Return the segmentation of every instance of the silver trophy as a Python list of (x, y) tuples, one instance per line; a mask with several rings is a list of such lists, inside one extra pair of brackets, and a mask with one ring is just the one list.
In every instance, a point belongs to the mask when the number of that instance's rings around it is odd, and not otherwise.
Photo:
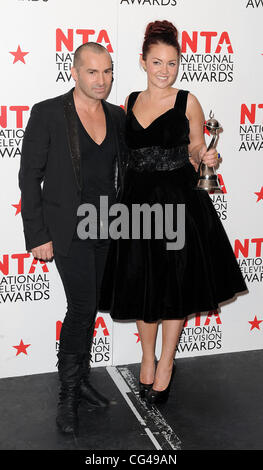
[[(199, 177), (196, 189), (202, 189), (208, 191), (208, 192), (213, 191), (218, 191), (222, 192), (221, 186), (219, 182), (218, 176), (214, 168), (215, 167), (209, 167), (205, 164), (202, 161), (199, 166)], [(206, 128), (213, 136), (211, 141), (207, 149), (208, 151), (213, 147), (218, 134), (221, 127), (218, 121), (214, 119), (214, 114), (210, 110), (209, 119), (205, 124)]]

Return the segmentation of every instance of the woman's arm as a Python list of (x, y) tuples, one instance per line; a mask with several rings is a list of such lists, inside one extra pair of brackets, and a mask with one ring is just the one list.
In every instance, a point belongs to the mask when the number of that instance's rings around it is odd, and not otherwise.
[(127, 109), (129, 97), (129, 95), (128, 95), (125, 100), (124, 108), (126, 115), (127, 113)]
[(207, 152), (207, 147), (205, 143), (204, 132), (204, 124), (205, 120), (203, 111), (199, 102), (195, 96), (189, 93), (187, 103), (186, 114), (189, 121), (190, 128), (190, 132), (189, 136), (190, 142), (188, 149), (191, 161), (197, 172), (201, 159), (207, 166), (211, 167), (215, 166), (217, 162), (217, 151), (214, 147)]

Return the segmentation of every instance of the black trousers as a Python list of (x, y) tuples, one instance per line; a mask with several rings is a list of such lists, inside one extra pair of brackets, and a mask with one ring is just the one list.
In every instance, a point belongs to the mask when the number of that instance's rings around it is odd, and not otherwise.
[(67, 310), (65, 318), (63, 322), (60, 337), (60, 349), (67, 353), (84, 353), (88, 351), (92, 344), (93, 335), (101, 284), (110, 241), (110, 239), (82, 240), (75, 238), (72, 242), (70, 250), (67, 256), (54, 253), (55, 262), (63, 284), (67, 301)]

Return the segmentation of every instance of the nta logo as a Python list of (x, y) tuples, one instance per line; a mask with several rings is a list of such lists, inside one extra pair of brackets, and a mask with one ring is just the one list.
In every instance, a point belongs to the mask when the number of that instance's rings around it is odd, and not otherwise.
[(233, 61), (233, 49), (229, 34), (226, 30), (220, 33), (213, 31), (194, 31), (191, 33), (184, 31), (182, 32), (181, 57), (181, 68), (183, 73), (180, 78), (180, 81), (185, 81), (212, 82), (233, 82), (233, 77), (234, 64)]
[(262, 114), (263, 104), (261, 103), (257, 104), (253, 103), (249, 105), (243, 103), (241, 104), (240, 119), (240, 136), (241, 144), (239, 148), (239, 151), (243, 150), (247, 151), (254, 150), (258, 151), (263, 149), (263, 135)]
[(75, 43), (75, 39), (79, 39), (80, 36), (82, 45), (87, 42), (92, 41), (99, 43), (104, 43), (105, 46), (110, 54), (113, 50), (107, 31), (103, 29), (97, 32), (93, 29), (68, 29), (65, 34), (59, 27), (56, 31), (56, 51), (61, 53), (63, 45), (68, 51), (72, 51), (76, 48)]
[[(99, 315), (96, 320), (94, 330), (93, 337), (95, 338), (97, 335), (97, 331), (99, 327), (101, 327), (103, 332), (104, 337), (109, 336), (109, 332), (103, 317), (99, 317)], [(56, 341), (59, 341), (60, 337), (61, 327), (62, 329), (62, 323), (61, 321), (57, 321), (56, 324)]]

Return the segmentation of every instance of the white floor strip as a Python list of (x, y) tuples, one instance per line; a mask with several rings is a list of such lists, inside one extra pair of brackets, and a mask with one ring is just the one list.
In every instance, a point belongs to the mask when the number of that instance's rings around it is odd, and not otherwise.
[(144, 427), (144, 430), (158, 450), (166, 450), (170, 449), (177, 450), (181, 449), (181, 441), (175, 434), (160, 412), (155, 406), (148, 408), (144, 401), (140, 397), (136, 379), (128, 368), (123, 366), (117, 367), (112, 366), (105, 368), (118, 388), (123, 397), (141, 425)]
[(145, 431), (153, 443), (156, 448), (157, 449), (161, 450), (161, 448), (158, 442), (153, 435), (150, 430), (146, 427), (146, 423), (145, 422), (135, 407), (130, 399), (127, 394), (131, 392), (130, 388), (128, 386), (122, 376), (118, 371), (116, 367), (106, 367), (107, 370), (112, 379), (115, 383), (121, 393), (129, 406), (133, 412), (140, 424), (145, 427)]

